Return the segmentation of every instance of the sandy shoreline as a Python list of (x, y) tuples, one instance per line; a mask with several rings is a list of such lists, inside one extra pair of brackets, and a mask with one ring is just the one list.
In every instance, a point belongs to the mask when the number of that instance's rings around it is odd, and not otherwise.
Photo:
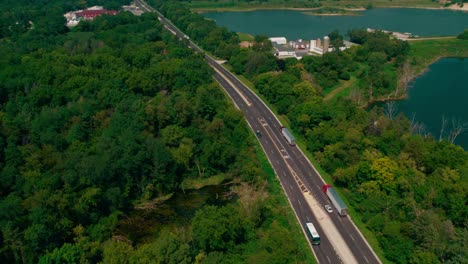
[(452, 5), (448, 7), (448, 9), (453, 10), (465, 11), (468, 12), (468, 4), (463, 5), (463, 7), (461, 7), (455, 4), (456, 5)]
[[(374, 7), (377, 8), (411, 8), (418, 9), (439, 10), (463, 11), (468, 12), (468, 4), (467, 4), (462, 7), (461, 7), (456, 4), (455, 4), (448, 7), (414, 7), (400, 6), (378, 7)], [(352, 16), (359, 15), (358, 11), (364, 11), (367, 9), (363, 8), (344, 8), (340, 10), (348, 11), (350, 12), (345, 13), (322, 13), (306, 12), (302, 12), (307, 15), (324, 16)], [(318, 10), (321, 8), (309, 8), (311, 9), (303, 8), (305, 9), (297, 8), (288, 8), (288, 10), (294, 10), (305, 11), (314, 10)]]
[(338, 13), (324, 13), (306, 12), (302, 12), (302, 14), (314, 16), (360, 16), (360, 14), (356, 12)]
[(350, 14), (342, 13), (344, 14), (338, 13), (322, 13), (324, 14), (318, 13), (310, 13), (306, 15), (322, 16), (359, 16), (356, 14)]
[(375, 7), (378, 8), (411, 8), (420, 9), (439, 10), (446, 10), (459, 11), (463, 11), (468, 12), (468, 4), (466, 4), (462, 7), (461, 7), (456, 4), (446, 7), (415, 7), (401, 6), (397, 6), (379, 7)]
[(240, 9), (220, 8), (201, 8), (199, 9), (195, 8), (191, 9), (195, 11), (195, 12), (200, 14), (210, 12), (250, 12), (264, 10), (282, 10), (303, 11), (313, 11), (321, 9), (319, 8), (321, 7), (313, 8), (295, 8), (279, 7), (261, 8), (251, 7), (253, 8)]

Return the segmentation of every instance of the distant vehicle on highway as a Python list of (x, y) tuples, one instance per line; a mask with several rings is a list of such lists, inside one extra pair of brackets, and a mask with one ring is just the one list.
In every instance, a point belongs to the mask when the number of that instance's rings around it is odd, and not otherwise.
[(292, 135), (288, 129), (282, 126), (280, 129), (282, 134), (291, 146), (294, 146), (296, 143), (296, 141), (293, 135)]
[(260, 137), (263, 135), (261, 133), (260, 130), (257, 130), (256, 133), (257, 136)]
[(324, 205), (325, 208), (328, 213), (332, 213), (333, 211), (332, 207), (331, 206), (327, 204), (328, 205)]
[(311, 223), (306, 223), (306, 227), (308, 232), (308, 234), (311, 239), (312, 244), (316, 245), (320, 245), (320, 237), (313, 224)]
[(184, 34), (184, 38), (188, 40), (189, 39), (190, 39), (188, 35)]

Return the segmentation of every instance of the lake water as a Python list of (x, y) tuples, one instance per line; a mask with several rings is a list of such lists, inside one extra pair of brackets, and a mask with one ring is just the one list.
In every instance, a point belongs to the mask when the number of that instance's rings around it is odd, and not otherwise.
[[(435, 63), (430, 66), (428, 71), (413, 81), (410, 85), (408, 92), (408, 99), (397, 103), (398, 109), (406, 114), (410, 120), (415, 113), (415, 120), (424, 124), (426, 130), (432, 134), (435, 138), (439, 139), (443, 116), (447, 120), (446, 133), (452, 126), (452, 120), (462, 123), (466, 123), (468, 129), (468, 59), (452, 58), (444, 58)], [(457, 139), (455, 143), (468, 150), (468, 131), (464, 131)]]
[(409, 32), (416, 35), (423, 36), (451, 36), (461, 34), (464, 29), (468, 28), (468, 12), (444, 10), (435, 10), (408, 8), (377, 8), (358, 12), (359, 16), (315, 16), (303, 14), (303, 11), (281, 10), (263, 10), (248, 12), (211, 12), (202, 14), (207, 18), (214, 19), (218, 25), (226, 27), (231, 30), (237, 32), (249, 33), (254, 35), (261, 34), (271, 37), (283, 36), (289, 39), (313, 39), (324, 36), (336, 29), (340, 31), (341, 34), (345, 34), (349, 29), (366, 28), (374, 28), (402, 32)]

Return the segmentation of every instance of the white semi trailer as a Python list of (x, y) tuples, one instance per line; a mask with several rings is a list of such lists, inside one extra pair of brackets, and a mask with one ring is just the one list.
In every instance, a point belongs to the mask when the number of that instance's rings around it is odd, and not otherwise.
[(327, 184), (323, 186), (323, 192), (327, 195), (329, 199), (337, 210), (338, 212), (341, 216), (346, 216), (347, 214), (347, 208), (343, 201), (332, 187), (332, 186)]
[(294, 146), (296, 143), (296, 141), (294, 137), (287, 128), (283, 127), (280, 128), (282, 134), (291, 146)]

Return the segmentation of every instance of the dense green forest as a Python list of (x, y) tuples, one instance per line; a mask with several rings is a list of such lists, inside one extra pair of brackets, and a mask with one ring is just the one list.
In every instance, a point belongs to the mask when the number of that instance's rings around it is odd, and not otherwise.
[[(384, 253), (384, 257), (394, 263), (468, 263), (468, 254), (466, 244), (468, 237), (467, 223), (468, 215), (468, 165), (467, 153), (461, 148), (444, 139), (438, 141), (431, 136), (418, 134), (417, 125), (402, 115), (396, 115), (390, 104), (383, 108), (375, 107), (368, 111), (362, 109), (362, 103), (393, 95), (404, 94), (405, 81), (408, 67), (415, 62), (408, 59), (409, 46), (406, 42), (392, 39), (382, 32), (371, 33), (357, 29), (347, 33), (351, 40), (362, 45), (342, 52), (337, 50), (320, 57), (305, 57), (299, 61), (292, 59), (277, 61), (271, 54), (265, 37), (257, 36), (254, 46), (249, 49), (234, 49), (224, 55), (222, 45), (229, 45), (233, 38), (225, 29), (215, 27), (213, 23), (176, 4), (152, 1), (169, 18), (213, 54), (226, 59), (234, 71), (249, 78), (263, 97), (267, 99), (274, 109), (290, 122), (292, 128), (306, 144), (307, 150), (313, 153), (320, 166), (333, 178), (335, 186), (339, 186), (360, 220), (373, 233)], [(356, 77), (358, 85), (347, 95), (331, 101), (323, 101), (324, 91), (343, 81)], [(331, 41), (339, 44), (339, 34), (332, 32), (334, 37)], [(205, 45), (217, 39), (219, 46)]]
[[(70, 29), (64, 27), (63, 12), (98, 4), (114, 10), (125, 1), (8, 1), (1, 3), (0, 34), (0, 260), (4, 263), (24, 262), (29, 263), (125, 262), (138, 263), (267, 263), (310, 262), (310, 253), (302, 246), (297, 227), (279, 190), (255, 154), (258, 149), (240, 113), (234, 109), (210, 76), (212, 72), (201, 56), (193, 53), (164, 30), (154, 15), (148, 14), (138, 17), (125, 12), (115, 16), (104, 16)], [(270, 52), (271, 47), (266, 37), (258, 36), (252, 49), (239, 49), (237, 35), (175, 3), (149, 1), (208, 51), (226, 60), (235, 72), (249, 78), (263, 97), (289, 122), (292, 129), (334, 181), (356, 212), (356, 216), (373, 233), (388, 260), (395, 263), (467, 263), (468, 168), (466, 151), (444, 140), (438, 141), (430, 136), (418, 135), (417, 125), (386, 107), (366, 111), (359, 107), (369, 101), (404, 92), (400, 82), (407, 78), (405, 69), (415, 61), (408, 61), (409, 46), (380, 32), (370, 33), (360, 30), (348, 32), (349, 38), (362, 45), (344, 52), (331, 52), (324, 56), (278, 61)], [(182, 181), (220, 177), (244, 181), (231, 188), (237, 200), (222, 206), (206, 206), (199, 210), (188, 224), (178, 228), (164, 227), (150, 243), (141, 244), (114, 234), (117, 226), (135, 207), (151, 203), (156, 199), (180, 190)], [(335, 86), (354, 77), (358, 83), (350, 93), (335, 100), (323, 101), (324, 94)], [(334, 32), (332, 41), (337, 47), (342, 36)]]
[[(1, 3), (2, 10), (0, 52), (0, 260), (4, 263), (203, 263), (267, 263), (312, 262), (312, 258), (289, 207), (266, 161), (259, 159), (257, 145), (240, 112), (236, 110), (211, 77), (212, 72), (200, 54), (195, 54), (164, 29), (154, 14), (143, 14), (140, 18), (124, 11), (116, 16), (102, 16), (91, 22), (82, 22), (72, 30), (65, 27), (63, 13), (87, 5), (103, 4), (109, 8), (128, 2), (122, 1), (18, 1)], [(137, 207), (145, 207), (174, 192), (180, 192), (181, 184), (187, 180), (203, 180), (213, 176), (238, 183), (231, 186), (231, 196), (235, 198), (223, 206), (206, 206), (198, 210), (189, 222), (178, 227), (162, 226), (152, 240), (144, 244), (115, 233), (119, 223)], [(229, 33), (236, 44), (235, 34)]]
[(16, 1), (1, 1), (0, 8), (2, 11), (0, 15), (0, 39), (8, 37), (15, 41), (18, 37), (26, 38), (22, 34), (32, 29), (36, 29), (28, 34), (28, 38), (38, 38), (29, 44), (43, 45), (45, 41), (38, 41), (42, 38), (48, 38), (54, 35), (69, 31), (65, 26), (66, 19), (62, 16), (65, 12), (87, 8), (93, 6), (98, 5), (111, 10), (118, 10), (123, 4), (129, 4), (130, 0), (94, 0), (80, 1), (34, 0), (30, 1), (24, 0)]

